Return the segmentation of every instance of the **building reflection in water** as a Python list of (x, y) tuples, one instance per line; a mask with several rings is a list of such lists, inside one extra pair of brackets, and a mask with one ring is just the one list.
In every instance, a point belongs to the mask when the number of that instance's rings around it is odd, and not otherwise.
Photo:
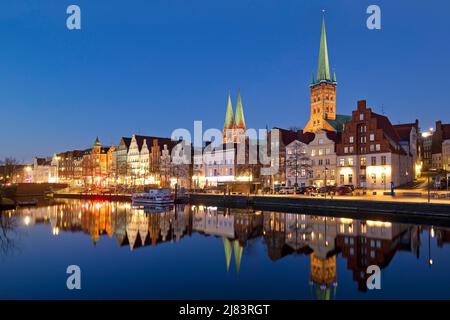
[(62, 232), (84, 232), (90, 236), (94, 246), (104, 236), (111, 238), (115, 237), (119, 246), (128, 246), (132, 250), (142, 247), (153, 246), (167, 242), (178, 242), (194, 233), (222, 238), (225, 266), (228, 273), (234, 268), (236, 273), (240, 272), (246, 251), (250, 250), (252, 240), (262, 238), (267, 249), (268, 257), (274, 262), (290, 255), (307, 255), (310, 263), (309, 283), (313, 297), (320, 299), (334, 299), (338, 285), (336, 261), (337, 255), (341, 255), (346, 261), (347, 269), (351, 271), (360, 291), (366, 291), (367, 267), (371, 265), (377, 265), (382, 269), (387, 267), (398, 250), (412, 252), (418, 259), (422, 231), (426, 231), (429, 235), (427, 255), (430, 267), (433, 263), (430, 243), (434, 238), (439, 248), (450, 241), (450, 231), (444, 228), (426, 227), (397, 223), (289, 213), (253, 211), (246, 209), (234, 209), (205, 206), (178, 205), (168, 207), (140, 208), (132, 207), (129, 203), (72, 201), (62, 202), (51, 206), (20, 209), (17, 213), (27, 226), (40, 223), (50, 224), (52, 235), (57, 236)]

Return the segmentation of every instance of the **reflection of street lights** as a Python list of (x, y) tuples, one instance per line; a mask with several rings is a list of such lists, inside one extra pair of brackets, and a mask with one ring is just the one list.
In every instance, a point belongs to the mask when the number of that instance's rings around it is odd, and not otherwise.
[(433, 265), (433, 261), (431, 257), (431, 237), (434, 237), (434, 230), (433, 226), (432, 226), (429, 232), (429, 239), (428, 244), (429, 256), (428, 263), (430, 267)]
[(327, 184), (327, 173), (328, 169), (329, 168), (325, 167), (324, 174), (324, 179), (325, 195), (325, 199), (327, 196), (327, 191), (328, 193)]

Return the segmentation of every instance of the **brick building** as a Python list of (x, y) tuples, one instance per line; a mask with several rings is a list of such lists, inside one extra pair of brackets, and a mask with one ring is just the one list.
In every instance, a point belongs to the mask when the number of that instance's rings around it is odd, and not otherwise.
[(414, 177), (413, 169), (411, 166), (411, 154), (407, 153), (401, 145), (401, 140), (397, 132), (387, 117), (374, 113), (371, 108), (367, 108), (365, 100), (358, 101), (357, 110), (353, 111), (351, 121), (346, 123), (342, 133), (341, 142), (337, 144), (336, 148), (337, 158), (337, 170), (338, 184), (350, 184), (361, 188), (382, 189), (380, 188), (389, 189), (391, 184), (398, 186), (411, 181)]

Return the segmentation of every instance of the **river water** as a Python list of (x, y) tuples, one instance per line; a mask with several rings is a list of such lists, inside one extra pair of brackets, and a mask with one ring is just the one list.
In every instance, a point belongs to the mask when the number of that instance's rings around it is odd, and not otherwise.
[[(0, 221), (0, 298), (77, 299), (329, 299), (450, 299), (450, 229), (443, 227), (315, 215), (313, 211), (302, 214), (224, 208), (196, 205), (178, 205), (171, 207), (136, 208), (127, 203), (72, 200), (56, 200), (52, 203), (2, 213)], [(79, 266), (81, 289), (68, 290), (67, 285), (68, 265)], [(367, 269), (371, 264), (380, 268), (379, 289), (368, 290), (367, 280), (371, 273)]]

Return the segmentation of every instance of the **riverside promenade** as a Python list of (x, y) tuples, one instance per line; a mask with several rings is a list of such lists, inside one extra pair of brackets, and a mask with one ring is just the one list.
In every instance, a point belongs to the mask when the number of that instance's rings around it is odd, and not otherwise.
[(234, 195), (191, 193), (190, 200), (192, 204), (242, 208), (251, 208), (255, 210), (269, 210), (307, 214), (328, 215), (344, 216), (362, 219), (388, 219), (392, 221), (411, 222), (426, 222), (430, 224), (437, 222), (450, 226), (450, 200), (441, 198), (434, 198), (430, 199), (431, 203), (428, 203), (428, 198), (407, 195), (403, 196), (399, 194), (395, 196), (379, 195), (324, 197), (314, 197), (302, 195)]

